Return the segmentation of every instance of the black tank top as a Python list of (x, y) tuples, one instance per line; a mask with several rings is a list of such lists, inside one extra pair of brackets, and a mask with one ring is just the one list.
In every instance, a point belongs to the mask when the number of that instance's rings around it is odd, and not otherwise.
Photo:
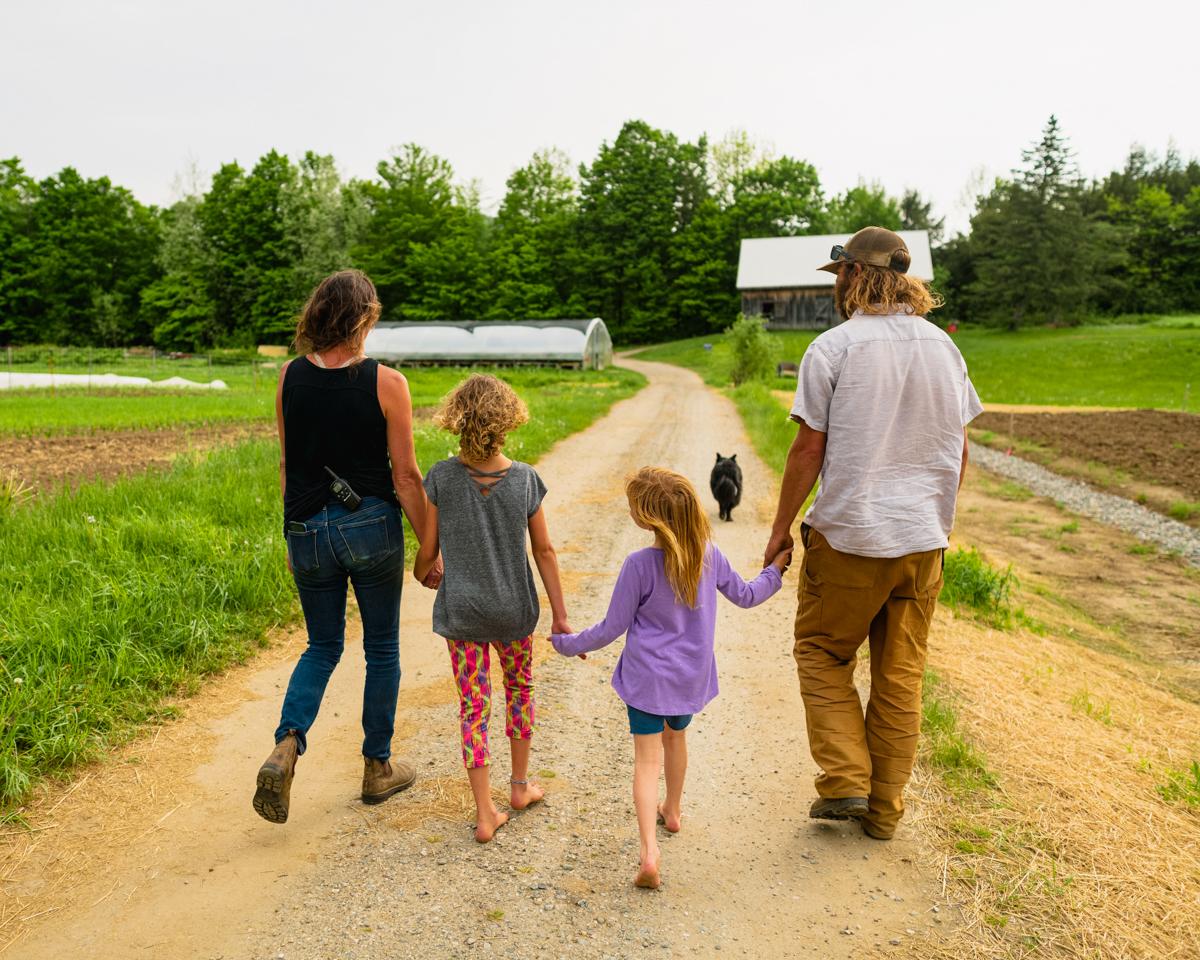
[(329, 490), (330, 479), (323, 469), (327, 466), (346, 480), (360, 497), (373, 496), (395, 502), (384, 417), (377, 397), (378, 361), (368, 358), (350, 367), (331, 369), (319, 368), (305, 357), (291, 362), (285, 373), (282, 396), (286, 469), (285, 522), (307, 520), (328, 503), (337, 502)]

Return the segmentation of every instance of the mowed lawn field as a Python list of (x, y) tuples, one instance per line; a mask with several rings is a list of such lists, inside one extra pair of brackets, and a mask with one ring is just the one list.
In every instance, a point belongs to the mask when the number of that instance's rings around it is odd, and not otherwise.
[[(1184, 409), (1185, 398), (1189, 412), (1200, 412), (1200, 317), (1178, 317), (1141, 325), (1115, 326), (1091, 326), (1057, 329), (1041, 328), (1011, 332), (983, 329), (960, 330), (952, 336), (967, 362), (973, 382), (985, 403)], [(639, 358), (676, 363), (698, 371), (710, 385), (727, 386), (733, 358), (723, 333), (660, 345), (640, 352)], [(817, 331), (771, 333), (779, 347), (778, 360), (798, 362)]]
[[(167, 469), (139, 473), (110, 483), (88, 482), (31, 496), (20, 489), (20, 464), (4, 464), (0, 472), (0, 813), (13, 810), (37, 779), (71, 767), (162, 712), (165, 697), (193, 687), (205, 674), (250, 655), (273, 626), (297, 616), (294, 591), (284, 563), (277, 444), (272, 440), (250, 440), (220, 449), (182, 455)], [(0, 393), (0, 438), (39, 431), (68, 435), (137, 427), (165, 439), (183, 426), (243, 420), (271, 423), (276, 372), (241, 370), (222, 394), (95, 394), (63, 390), (49, 396), (28, 391)], [(595, 372), (519, 369), (497, 371), (527, 400), (532, 420), (511, 436), (507, 451), (514, 457), (533, 462), (559, 439), (587, 426), (645, 382), (639, 374), (617, 369)], [(423, 469), (456, 449), (454, 439), (431, 424), (431, 408), (467, 371), (456, 369), (407, 370), (417, 413), (416, 450)]]

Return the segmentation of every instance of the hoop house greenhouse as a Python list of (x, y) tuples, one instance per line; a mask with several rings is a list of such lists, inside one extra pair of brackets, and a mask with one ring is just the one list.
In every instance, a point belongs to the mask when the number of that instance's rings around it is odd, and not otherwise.
[(563, 320), (504, 322), (382, 322), (368, 334), (365, 346), (367, 355), (388, 364), (407, 364), (469, 365), (474, 364), (571, 366), (586, 369), (602, 369), (612, 361), (612, 342), (603, 319), (593, 318), (589, 320)]

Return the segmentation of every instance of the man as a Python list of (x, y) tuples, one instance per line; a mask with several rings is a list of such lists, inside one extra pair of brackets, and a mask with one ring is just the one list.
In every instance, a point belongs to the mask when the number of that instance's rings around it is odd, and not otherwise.
[[(821, 769), (810, 817), (861, 821), (864, 832), (877, 839), (891, 839), (903, 814), (902, 792), (911, 774), (918, 739), (927, 634), (942, 582), (943, 557), (967, 460), (966, 425), (983, 411), (960, 353), (948, 336), (923, 316), (940, 304), (922, 281), (906, 276), (911, 257), (900, 235), (880, 227), (866, 227), (832, 251), (832, 262), (820, 268), (836, 274), (835, 303), (845, 322), (817, 336), (802, 359), (792, 417), (800, 426), (788, 456), (766, 562), (793, 543), (790, 527), (819, 476), (821, 488), (801, 527), (804, 548), (794, 646), (812, 755)], [(853, 681), (858, 649), (868, 639), (872, 688), (865, 716)]]

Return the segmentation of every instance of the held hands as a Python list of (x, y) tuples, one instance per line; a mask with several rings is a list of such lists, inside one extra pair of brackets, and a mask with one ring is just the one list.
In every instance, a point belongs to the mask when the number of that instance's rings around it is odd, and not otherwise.
[[(553, 618), (552, 622), (551, 631), (552, 635), (558, 635), (573, 634), (574, 632), (567, 621), (565, 616)], [(588, 655), (579, 653), (578, 658), (582, 660), (586, 660)]]
[(790, 565), (792, 557), (792, 549), (788, 548), (779, 552), (771, 561), (771, 565), (775, 566), (781, 575), (783, 574)]
[(433, 565), (424, 578), (419, 581), (426, 588), (435, 590), (439, 587), (444, 575), (444, 565), (440, 553), (435, 560)]
[(782, 534), (773, 534), (764, 552), (763, 567), (775, 564), (778, 559), (785, 554), (789, 555), (786, 560), (779, 568), (781, 573), (790, 563), (790, 555), (794, 547), (794, 541), (789, 531)]

